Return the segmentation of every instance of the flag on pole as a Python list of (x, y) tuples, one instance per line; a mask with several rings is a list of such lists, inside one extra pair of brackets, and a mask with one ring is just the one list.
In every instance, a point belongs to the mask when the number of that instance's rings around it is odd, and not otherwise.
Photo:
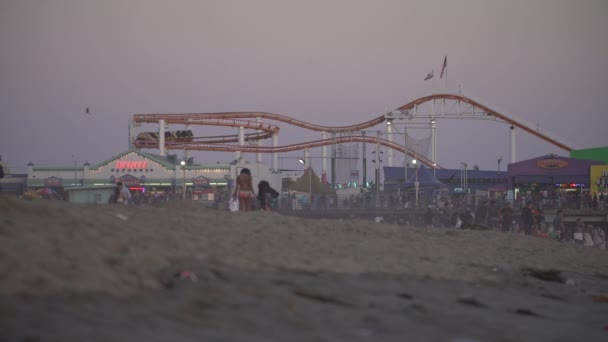
[[(443, 78), (445, 71), (446, 73), (447, 65), (447, 57), (446, 55), (444, 61), (440, 76), (440, 79)], [(446, 76), (447, 78), (447, 75)]]
[(427, 75), (424, 79), (425, 81), (430, 79), (433, 78), (433, 71), (431, 71), (431, 72), (427, 74)]

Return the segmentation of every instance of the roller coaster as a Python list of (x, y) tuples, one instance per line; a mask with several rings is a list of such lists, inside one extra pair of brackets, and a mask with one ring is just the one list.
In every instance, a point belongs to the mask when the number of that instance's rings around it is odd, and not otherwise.
[[(459, 94), (444, 93), (425, 96), (412, 101), (386, 114), (362, 123), (345, 126), (325, 126), (310, 123), (284, 115), (265, 112), (227, 112), (205, 113), (163, 114), (133, 114), (133, 123), (159, 123), (193, 125), (232, 127), (255, 130), (254, 133), (243, 134), (242, 138), (236, 135), (197, 137), (188, 134), (182, 139), (183, 132), (180, 136), (165, 132), (164, 147), (160, 146), (161, 140), (157, 133), (150, 132), (138, 135), (133, 144), (138, 148), (159, 148), (189, 150), (265, 153), (280, 153), (337, 144), (358, 142), (378, 144), (416, 158), (429, 167), (441, 168), (431, 160), (407, 147), (382, 138), (365, 135), (364, 130), (384, 123), (390, 123), (394, 120), (417, 120), (430, 118), (434, 124), (434, 119), (481, 119), (502, 122), (523, 130), (540, 139), (569, 152), (572, 148), (548, 136), (477, 101)], [(279, 134), (279, 126), (261, 120), (280, 122), (309, 130), (331, 134), (332, 138), (304, 142), (280, 146), (253, 146), (242, 143), (245, 141), (259, 141)], [(439, 101), (444, 108), (447, 102), (449, 106), (459, 108), (453, 112), (435, 113), (435, 101)], [(417, 110), (421, 104), (433, 102), (433, 113), (428, 113)], [(344, 133), (348, 135), (335, 136)], [(239, 144), (229, 144), (239, 142)]]

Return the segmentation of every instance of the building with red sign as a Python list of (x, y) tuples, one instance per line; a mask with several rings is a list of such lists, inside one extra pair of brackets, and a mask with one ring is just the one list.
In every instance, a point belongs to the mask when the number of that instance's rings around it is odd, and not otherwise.
[[(119, 181), (133, 191), (152, 192), (163, 194), (183, 194), (183, 189), (188, 194), (187, 198), (200, 198), (205, 194), (228, 190), (238, 171), (243, 167), (250, 168), (255, 181), (264, 179), (270, 182), (275, 188), (280, 189), (280, 175), (274, 174), (263, 164), (229, 165), (181, 165), (179, 160), (143, 152), (139, 150), (132, 149), (112, 157), (95, 165), (86, 163), (82, 166), (70, 167), (37, 167), (32, 163), (28, 164), (27, 188), (31, 190), (47, 187), (61, 191), (64, 187), (83, 186), (88, 187), (114, 185)], [(204, 198), (213, 199), (212, 195)]]

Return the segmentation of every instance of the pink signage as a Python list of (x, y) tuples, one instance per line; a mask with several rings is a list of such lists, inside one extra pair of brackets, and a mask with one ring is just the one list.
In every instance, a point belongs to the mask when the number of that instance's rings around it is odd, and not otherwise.
[(115, 167), (117, 169), (144, 169), (148, 168), (148, 162), (146, 161), (120, 161), (116, 162)]

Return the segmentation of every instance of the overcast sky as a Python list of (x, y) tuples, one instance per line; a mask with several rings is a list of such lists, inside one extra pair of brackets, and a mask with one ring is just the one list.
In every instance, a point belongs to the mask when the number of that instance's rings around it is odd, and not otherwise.
[[(217, 111), (265, 111), (289, 115), (308, 122), (330, 125), (348, 125), (366, 121), (424, 95), (446, 90), (444, 81), (422, 81), (432, 69), (438, 79), (444, 56), (448, 56), (448, 91), (474, 96), (506, 114), (524, 121), (564, 143), (580, 148), (608, 146), (608, 122), (604, 101), (608, 93), (608, 1), (512, 0), (447, 1), (267, 0), (248, 1), (72, 0), (1, 0), (0, 5), (0, 156), (16, 172), (23, 172), (29, 160), (38, 165), (73, 165), (74, 159), (98, 163), (127, 149), (128, 120), (134, 113), (210, 112)], [(437, 156), (439, 165), (457, 168), (461, 160), (493, 171), (498, 156), (509, 157), (509, 128), (498, 123), (439, 121)], [(549, 153), (568, 154), (520, 131), (517, 138), (517, 158), (521, 160)], [(321, 134), (281, 125), (280, 145), (319, 139)], [(195, 157), (201, 162), (229, 161), (234, 155), (200, 151)], [(92, 116), (82, 114), (90, 106)]]

